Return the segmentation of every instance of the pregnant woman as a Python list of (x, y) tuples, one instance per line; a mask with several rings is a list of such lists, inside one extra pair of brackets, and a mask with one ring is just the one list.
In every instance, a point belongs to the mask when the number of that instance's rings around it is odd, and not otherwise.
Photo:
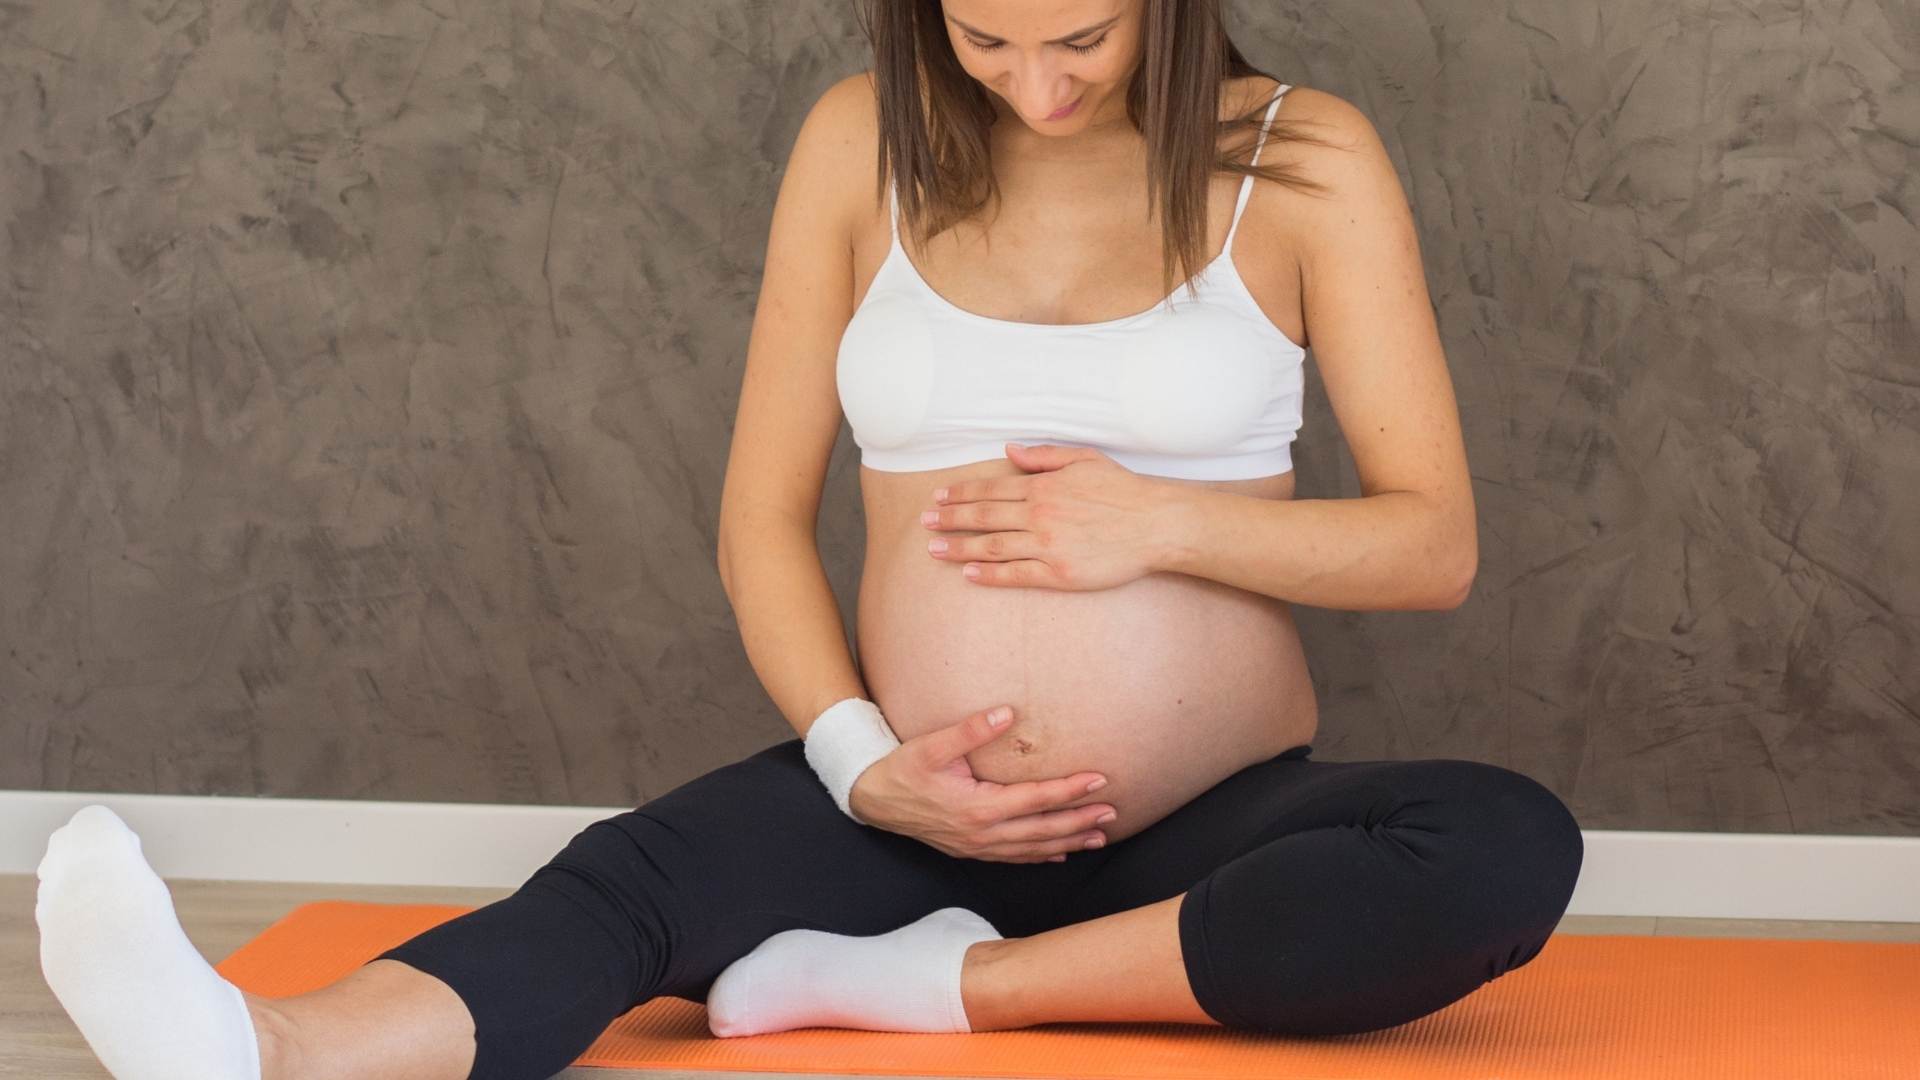
[[(804, 119), (777, 201), (722, 497), (719, 566), (754, 671), (798, 735), (585, 829), (510, 896), (432, 928), (315, 993), (274, 1001), (239, 992), (195, 955), (130, 831), (104, 807), (85, 807), (50, 840), (37, 907), (47, 979), (115, 1077), (534, 1078), (562, 1070), (621, 1014), (661, 994), (706, 1004), (713, 1034), (730, 1038), (809, 1025), (965, 1033), (1064, 1021), (1174, 1021), (1303, 1034), (1372, 1031), (1425, 1016), (1536, 956), (1563, 915), (1583, 859), (1579, 828), (1563, 803), (1530, 777), (1472, 760), (1312, 761), (1317, 708), (1290, 603), (1349, 609), (1452, 609), (1466, 596), (1478, 557), (1464, 449), (1404, 194), (1372, 126), (1340, 98), (1259, 75), (1224, 36), (1216, 0), (903, 0), (868, 5), (875, 69), (832, 85)], [(817, 510), (842, 417), (858, 443), (867, 539), (852, 651), (814, 543)], [(1292, 462), (1309, 337), (1365, 496), (1295, 502)]]

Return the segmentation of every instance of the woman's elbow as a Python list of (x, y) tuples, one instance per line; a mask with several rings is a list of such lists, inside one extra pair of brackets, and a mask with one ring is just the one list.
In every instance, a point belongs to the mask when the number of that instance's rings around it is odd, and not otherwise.
[(1441, 610), (1450, 610), (1457, 609), (1471, 596), (1473, 583), (1476, 575), (1470, 571), (1465, 577), (1462, 583), (1455, 590)]
[(1449, 595), (1450, 602), (1446, 603), (1444, 610), (1451, 610), (1459, 607), (1470, 597), (1474, 582), (1477, 576), (1478, 562), (1477, 537), (1470, 533), (1462, 555), (1458, 562), (1459, 569), (1454, 576), (1457, 585)]

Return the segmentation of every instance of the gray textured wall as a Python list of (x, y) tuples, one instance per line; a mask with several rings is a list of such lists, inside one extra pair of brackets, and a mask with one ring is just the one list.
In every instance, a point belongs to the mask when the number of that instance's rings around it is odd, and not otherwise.
[[(0, 788), (631, 805), (791, 734), (748, 668), (712, 563), (718, 496), (772, 200), (803, 111), (828, 83), (870, 62), (843, 0), (459, 4), (32, 1), (0, 7), (0, 639)], [(1920, 10), (1908, 3), (1515, 0), (1507, 4), (1239, 3), (1229, 13), (1243, 51), (1276, 76), (1354, 100), (1385, 134), (1412, 200), (1463, 415), (1481, 515), (1482, 566), (1473, 599), (1454, 613), (1299, 611), (1326, 717), (1316, 753), (1332, 759), (1467, 756), (1521, 769), (1553, 787), (1591, 828), (1920, 834), (1920, 347), (1914, 328), (1920, 197)], [(854, 448), (843, 429), (823, 510), (822, 549), (850, 620), (862, 540)], [(1302, 497), (1357, 496), (1351, 463), (1311, 362), (1307, 425), (1297, 452)]]

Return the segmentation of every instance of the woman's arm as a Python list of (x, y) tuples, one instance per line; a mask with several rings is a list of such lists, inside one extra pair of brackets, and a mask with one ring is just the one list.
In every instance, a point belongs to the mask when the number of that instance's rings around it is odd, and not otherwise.
[(854, 178), (874, 161), (872, 89), (864, 73), (841, 80), (822, 95), (802, 122), (773, 211), (764, 275), (757, 302), (721, 501), (717, 564), (751, 664), (776, 706), (802, 737), (823, 709), (846, 697), (866, 696), (815, 541), (818, 508), (831, 452), (842, 421), (835, 379), (836, 349), (854, 310), (851, 236), (874, 185)]
[(1473, 538), (1441, 504), (1414, 490), (1381, 492), (1363, 498), (1274, 500), (1207, 488), (1166, 485), (1163, 550), (1153, 569), (1191, 574), (1296, 603), (1347, 610), (1444, 610), (1458, 607), (1469, 593), (1478, 557)]
[(833, 703), (849, 697), (871, 698), (857, 672), (833, 593), (822, 566), (812, 531), (790, 521), (735, 519), (741, 538), (722, 560), (722, 576), (749, 661), (772, 700), (802, 738), (815, 718)]
[(1363, 497), (1356, 499), (1272, 501), (1227, 492), (1169, 486), (1168, 549), (1165, 567), (1314, 606), (1344, 609), (1454, 608), (1466, 597), (1478, 564), (1476, 513), (1456, 402), (1427, 290), (1413, 219), (1393, 164), (1371, 122), (1352, 105), (1333, 95), (1303, 87), (1288, 94), (1286, 120), (1306, 122), (1346, 149), (1294, 143), (1303, 173), (1328, 185), (1328, 197), (1289, 200), (1285, 243), (1298, 253), (1309, 341), (1340, 428), (1353, 455)]

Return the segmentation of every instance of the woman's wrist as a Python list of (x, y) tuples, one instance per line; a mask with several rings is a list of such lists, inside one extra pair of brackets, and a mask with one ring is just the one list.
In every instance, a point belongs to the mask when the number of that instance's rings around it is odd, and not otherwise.
[(855, 821), (861, 820), (853, 813), (850, 802), (851, 790), (859, 775), (900, 745), (900, 741), (888, 725), (876, 704), (863, 698), (848, 697), (827, 708), (811, 724), (802, 743), (805, 757), (842, 812)]

